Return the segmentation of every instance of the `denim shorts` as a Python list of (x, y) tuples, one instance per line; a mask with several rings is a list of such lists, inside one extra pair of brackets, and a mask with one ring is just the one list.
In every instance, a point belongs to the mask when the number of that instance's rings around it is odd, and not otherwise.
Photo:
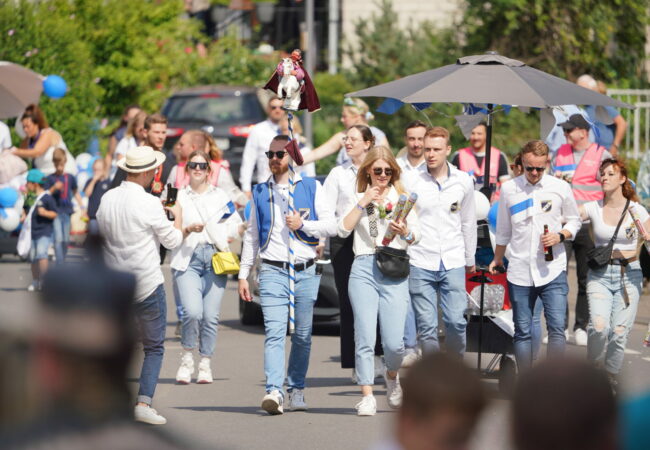
[(48, 251), (53, 242), (52, 236), (42, 236), (36, 239), (32, 239), (30, 251), (30, 261), (35, 262), (42, 259), (48, 259)]

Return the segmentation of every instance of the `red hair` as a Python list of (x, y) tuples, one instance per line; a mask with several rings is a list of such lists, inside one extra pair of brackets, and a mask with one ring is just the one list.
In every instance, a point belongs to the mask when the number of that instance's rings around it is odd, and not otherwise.
[(605, 169), (609, 166), (614, 166), (615, 170), (617, 169), (620, 175), (624, 176), (626, 180), (622, 185), (622, 193), (625, 198), (631, 201), (638, 202), (639, 200), (635, 190), (630, 181), (625, 164), (620, 160), (613, 158), (602, 160), (599, 171), (602, 176)]

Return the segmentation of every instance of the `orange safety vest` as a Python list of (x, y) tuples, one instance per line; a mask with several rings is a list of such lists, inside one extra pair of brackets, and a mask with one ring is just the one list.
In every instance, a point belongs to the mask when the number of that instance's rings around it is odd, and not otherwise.
[[(472, 149), (468, 147), (458, 150), (460, 170), (466, 172), (475, 178), (484, 176), (485, 162), (485, 157), (483, 160), (479, 169), (476, 158)], [(492, 196), (491, 202), (493, 203), (499, 199), (500, 193), (500, 184), (498, 180), (498, 175), (500, 159), (500, 150), (495, 147), (491, 147), (490, 176), (490, 184), (496, 184), (496, 189)]]
[(555, 161), (555, 175), (569, 178), (572, 186), (574, 197), (578, 204), (586, 203), (586, 202), (603, 199), (604, 195), (601, 184), (597, 179), (597, 175), (599, 170), (602, 157), (605, 148), (595, 143), (593, 143), (585, 152), (580, 161), (576, 166), (573, 154), (573, 150), (570, 144), (564, 144), (558, 149)]
[[(221, 169), (229, 170), (229, 162), (226, 160), (215, 161), (210, 161), (211, 171), (209, 181), (211, 185), (216, 186), (218, 181), (219, 174)], [(183, 188), (189, 185), (190, 179), (188, 172), (185, 170), (186, 162), (182, 162), (177, 164), (175, 184), (175, 188)]]

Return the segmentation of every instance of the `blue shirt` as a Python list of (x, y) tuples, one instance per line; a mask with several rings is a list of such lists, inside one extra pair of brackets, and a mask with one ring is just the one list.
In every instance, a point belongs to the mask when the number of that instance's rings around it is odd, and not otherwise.
[[(596, 106), (585, 106), (585, 110), (589, 117), (590, 122), (592, 122), (597, 131), (595, 142), (609, 150), (613, 143), (616, 130), (616, 125), (614, 124), (607, 125), (597, 120), (596, 115)], [(621, 114), (619, 112), (616, 108), (610, 106), (604, 106), (605, 110), (612, 120)]]
[(31, 233), (32, 241), (44, 236), (53, 236), (53, 220), (42, 216), (38, 214), (38, 208), (42, 207), (49, 211), (56, 211), (57, 207), (55, 201), (51, 195), (47, 193), (41, 197), (36, 205), (32, 214), (31, 223)]
[(71, 215), (73, 211), (72, 201), (74, 194), (77, 190), (77, 183), (76, 178), (72, 175), (65, 173), (61, 175), (52, 174), (46, 177), (44, 187), (47, 190), (51, 188), (57, 181), (61, 181), (63, 187), (55, 192), (50, 194), (56, 203), (56, 212)]

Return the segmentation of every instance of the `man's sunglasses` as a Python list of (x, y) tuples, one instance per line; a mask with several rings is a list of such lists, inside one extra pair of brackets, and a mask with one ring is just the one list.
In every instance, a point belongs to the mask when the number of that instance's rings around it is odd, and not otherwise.
[(393, 172), (393, 169), (391, 168), (375, 168), (374, 167), (373, 172), (376, 176), (380, 176), (382, 175), (382, 171), (386, 176), (392, 176)]
[(285, 151), (267, 151), (265, 153), (268, 159), (271, 160), (275, 155), (278, 159), (282, 159), (287, 152)]
[(526, 166), (524, 167), (527, 172), (532, 172), (534, 171), (541, 172), (545, 171), (546, 168), (544, 167), (540, 167)]
[(197, 169), (202, 171), (207, 169), (209, 165), (207, 162), (188, 162), (187, 165), (188, 168), (193, 170)]

